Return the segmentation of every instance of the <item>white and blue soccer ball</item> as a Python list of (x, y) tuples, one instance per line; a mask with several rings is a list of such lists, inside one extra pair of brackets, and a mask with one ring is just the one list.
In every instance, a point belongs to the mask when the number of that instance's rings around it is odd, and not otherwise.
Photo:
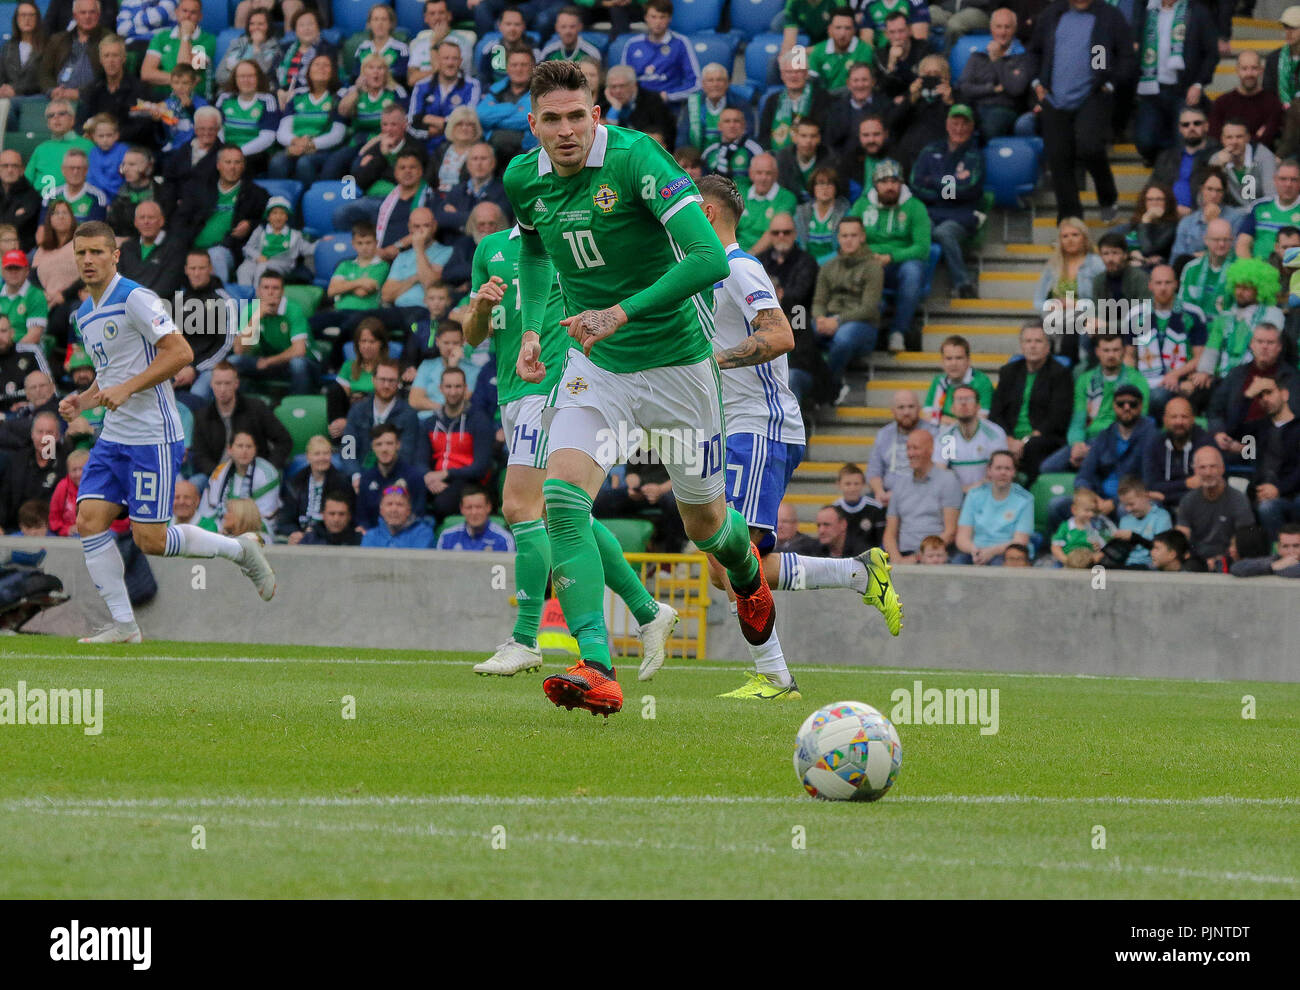
[(895, 726), (879, 711), (866, 703), (842, 701), (818, 709), (805, 720), (797, 733), (793, 767), (802, 785), (812, 797), (827, 800), (875, 801), (883, 796), (893, 784), (901, 768), (901, 744)]

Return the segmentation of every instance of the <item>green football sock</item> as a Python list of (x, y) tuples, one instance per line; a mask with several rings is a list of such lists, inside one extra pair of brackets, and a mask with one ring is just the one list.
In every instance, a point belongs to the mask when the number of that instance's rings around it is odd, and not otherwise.
[(747, 522), (737, 511), (729, 507), (722, 525), (714, 535), (703, 541), (696, 541), (699, 549), (714, 556), (726, 569), (732, 585), (737, 594), (750, 595), (760, 586), (759, 561), (752, 551)]
[(553, 583), (570, 631), (577, 641), (582, 659), (609, 668), (611, 664), (603, 607), (605, 579), (600, 552), (591, 524), (592, 499), (582, 488), (557, 479), (548, 479), (543, 486), (552, 556)]
[(626, 560), (616, 537), (601, 523), (593, 519), (592, 528), (599, 550), (604, 570), (606, 585), (625, 602), (639, 624), (643, 625), (653, 620), (658, 613), (658, 605), (644, 586), (639, 575)]
[(511, 529), (516, 541), (515, 577), (517, 588), (518, 615), (512, 634), (515, 641), (530, 648), (537, 647), (537, 636), (545, 601), (546, 584), (551, 568), (551, 548), (544, 520), (540, 518), (514, 524)]

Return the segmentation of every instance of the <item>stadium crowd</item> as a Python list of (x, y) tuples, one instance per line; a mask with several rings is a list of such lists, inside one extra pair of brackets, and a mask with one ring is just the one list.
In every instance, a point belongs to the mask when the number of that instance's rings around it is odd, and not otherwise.
[[(0, 51), (0, 526), (7, 532), (69, 534), (83, 450), (94, 443), (102, 409), (67, 426), (55, 414), (60, 395), (94, 381), (94, 361), (78, 347), (73, 313), (85, 294), (71, 251), (76, 223), (105, 218), (120, 237), (121, 272), (172, 302), (195, 358), (174, 380), (190, 440), (176, 513), (211, 527), (310, 544), (510, 550), (512, 536), (492, 515), (503, 458), (493, 345), (465, 342), (475, 245), (514, 222), (499, 178), (509, 158), (536, 145), (527, 125), (529, 74), (540, 59), (572, 59), (583, 65), (607, 121), (654, 135), (693, 177), (715, 172), (735, 178), (747, 204), (738, 239), (769, 271), (797, 335), (789, 375), (808, 418), (849, 395), (845, 371), (874, 351), (921, 350), (921, 305), (941, 261), (954, 297), (977, 297), (976, 253), (1000, 182), (988, 164), (991, 141), (1030, 155), (1055, 192), (1059, 233), (1034, 295), (1044, 319), (1021, 329), (1019, 355), (992, 380), (973, 366), (966, 339), (943, 341), (942, 368), (924, 399), (901, 391), (865, 467), (840, 471), (841, 499), (819, 511), (816, 538), (800, 535), (787, 505), (780, 537), (839, 557), (879, 543), (898, 561), (1207, 568), (1300, 575), (1300, 372), (1296, 369), (1300, 300), (1300, 82), (1300, 6), (1283, 12), (1276, 51), (1236, 55), (1237, 87), (1212, 101), (1205, 91), (1231, 48), (1233, 0), (944, 0), (731, 0), (578, 1), (398, 0), (395, 6), (332, 0), (23, 0)], [(597, 513), (652, 518), (661, 549), (683, 543), (666, 475), (650, 456), (613, 472)], [(1107, 145), (1129, 132), (1152, 175), (1123, 219)], [(1106, 232), (1094, 243), (1079, 191), (1090, 174)], [(1036, 482), (1073, 473), (1073, 490), (1037, 506)]]

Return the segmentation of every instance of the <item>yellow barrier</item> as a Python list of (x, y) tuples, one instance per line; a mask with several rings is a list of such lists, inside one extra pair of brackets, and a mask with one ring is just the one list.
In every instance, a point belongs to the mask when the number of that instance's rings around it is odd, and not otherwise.
[[(625, 553), (625, 558), (639, 573), (644, 584), (655, 599), (676, 609), (680, 618), (667, 644), (666, 655), (670, 658), (702, 658), (706, 657), (707, 615), (710, 588), (706, 555), (700, 554)], [(622, 602), (606, 589), (605, 613), (615, 655), (640, 656), (640, 642), (635, 636), (636, 622)]]

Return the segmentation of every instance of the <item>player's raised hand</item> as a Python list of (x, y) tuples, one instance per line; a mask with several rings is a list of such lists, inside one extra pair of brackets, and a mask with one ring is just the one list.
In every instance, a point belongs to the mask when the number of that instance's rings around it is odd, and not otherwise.
[(621, 306), (617, 305), (607, 309), (594, 311), (588, 310), (560, 321), (571, 337), (581, 345), (585, 355), (589, 356), (593, 346), (599, 341), (608, 337), (629, 320)]
[(489, 311), (503, 300), (506, 290), (506, 283), (498, 276), (494, 275), (485, 283), (478, 288), (475, 297), (475, 304)]
[(66, 422), (71, 423), (80, 415), (80, 394), (76, 393), (68, 396), (61, 400), (58, 407), (58, 411), (60, 415)]
[(517, 361), (516, 372), (522, 380), (534, 384), (541, 383), (545, 377), (545, 366), (540, 359), (540, 340), (536, 333), (525, 332), (521, 344), (520, 351)]

